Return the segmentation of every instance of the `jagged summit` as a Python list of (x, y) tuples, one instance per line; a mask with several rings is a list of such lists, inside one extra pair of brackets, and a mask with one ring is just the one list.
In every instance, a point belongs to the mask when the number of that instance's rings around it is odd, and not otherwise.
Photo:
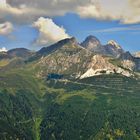
[(113, 57), (118, 57), (125, 52), (122, 48), (116, 41), (112, 40), (108, 41), (107, 45), (104, 45), (104, 47), (106, 51), (106, 55), (111, 55)]
[(20, 57), (25, 58), (30, 58), (25, 62), (37, 62), (36, 67), (38, 71), (39, 75), (46, 76), (48, 72), (49, 73), (55, 73), (78, 76), (83, 74), (87, 71), (91, 68), (93, 68), (94, 72), (94, 75), (102, 73), (102, 69), (105, 73), (109, 73), (109, 72), (113, 73), (115, 68), (117, 73), (123, 72), (125, 76), (127, 72), (121, 68), (121, 71), (117, 65), (108, 61), (110, 60), (108, 59), (116, 59), (121, 62), (119, 62), (119, 66), (123, 64), (123, 67), (128, 68), (133, 71), (135, 67), (138, 71), (140, 68), (140, 60), (133, 57), (130, 52), (126, 52), (122, 49), (120, 45), (113, 40), (109, 41), (106, 45), (102, 45), (98, 39), (94, 36), (91, 35), (87, 37), (83, 43), (79, 44), (75, 37), (63, 39), (56, 43), (50, 46), (47, 46), (32, 54), (28, 49), (21, 48), (19, 49), (14, 49), (10, 50), (5, 54), (0, 56), (1, 59), (6, 58)]
[(100, 43), (99, 39), (92, 35), (89, 35), (81, 44), (82, 46), (86, 48), (87, 46), (87, 48), (91, 45), (93, 45), (95, 47), (99, 45), (100, 45)]
[(46, 55), (51, 53), (61, 48), (66, 45), (69, 46), (79, 46), (79, 44), (75, 37), (71, 37), (73, 38), (67, 38), (60, 41), (50, 46), (44, 47), (40, 50), (37, 52), (37, 54), (42, 55)]
[(99, 40), (100, 39), (98, 39), (94, 36), (91, 35), (87, 37), (81, 44), (81, 46), (88, 50), (96, 53), (100, 53), (100, 51), (103, 51), (101, 46), (102, 46)]
[(82, 46), (90, 51), (95, 52), (93, 53), (97, 53), (103, 55), (108, 55), (113, 57), (117, 57), (123, 53), (124, 52), (120, 45), (113, 40), (111, 40), (106, 44), (108, 45), (102, 45), (100, 41), (94, 36), (91, 35), (89, 36), (85, 39), (86, 40), (82, 42), (81, 45)]
[(115, 41), (113, 40), (109, 40), (111, 41), (108, 41), (107, 45), (113, 46), (117, 48), (118, 49), (122, 49), (120, 45)]
[(126, 60), (133, 60), (134, 58), (129, 51), (122, 53), (120, 56), (121, 59)]
[(100, 42), (98, 38), (92, 35), (88, 35), (90, 36), (86, 36), (88, 37), (84, 40), (87, 41), (96, 41)]

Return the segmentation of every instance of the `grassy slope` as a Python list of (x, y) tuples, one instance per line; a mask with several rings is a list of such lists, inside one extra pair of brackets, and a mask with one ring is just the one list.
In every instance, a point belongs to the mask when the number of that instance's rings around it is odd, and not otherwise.
[(43, 90), (41, 82), (37, 79), (29, 72), (22, 70), (10, 70), (7, 72), (0, 73), (0, 107), (1, 105), (0, 112), (0, 137), (3, 139), (14, 139), (18, 138), (23, 139), (23, 138), (31, 140), (34, 139), (36, 131), (35, 125), (37, 116), (40, 116), (41, 109), (40, 108), (40, 98), (43, 94)]
[(17, 69), (6, 72), (0, 73), (0, 138), (9, 140), (18, 138), (22, 140), (22, 139), (49, 140), (81, 140), (94, 140), (92, 139), (103, 140), (119, 139), (126, 140), (138, 140), (140, 137), (140, 104), (139, 102), (140, 98), (140, 94), (139, 81), (135, 81), (134, 79), (130, 79), (116, 75), (105, 76), (93, 78), (88, 78), (84, 80), (78, 81), (47, 81), (45, 82), (39, 79), (34, 76), (35, 71), (31, 68), (28, 69), (28, 71), (22, 68), (17, 70)]
[[(51, 88), (54, 87), (57, 89), (65, 89), (65, 92), (60, 94), (57, 96), (54, 104), (47, 113), (45, 119), (41, 125), (42, 127), (42, 139), (74, 139), (76, 140), (81, 139), (85, 140), (86, 139), (109, 139), (136, 140), (140, 139), (140, 119), (139, 121), (140, 115), (140, 105), (139, 101), (140, 97), (139, 92), (140, 89), (135, 89), (136, 85), (132, 85), (133, 83), (126, 82), (128, 87), (130, 85), (131, 91), (129, 89), (121, 90), (122, 87), (119, 88), (120, 84), (118, 83), (118, 79), (125, 81), (131, 80), (124, 77), (116, 76), (115, 75), (115, 79), (118, 78), (116, 84), (117, 87), (110, 87), (106, 86), (106, 82), (102, 84), (102, 87), (96, 83), (91, 83), (88, 85), (86, 80), (86, 85), (77, 83), (69, 82), (65, 83), (61, 82), (55, 82), (51, 81), (51, 85), (49, 82), (48, 84)], [(133, 81), (138, 87), (138, 81)], [(103, 77), (103, 81), (106, 79)], [(125, 83), (123, 87), (126, 87)], [(113, 78), (113, 76), (110, 77)], [(101, 76), (100, 79), (101, 81)]]

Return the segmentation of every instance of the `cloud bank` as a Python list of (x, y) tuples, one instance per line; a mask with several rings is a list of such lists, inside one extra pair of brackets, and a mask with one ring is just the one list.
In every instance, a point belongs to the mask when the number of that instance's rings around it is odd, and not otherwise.
[(54, 23), (52, 19), (40, 17), (35, 23), (34, 21), (33, 27), (34, 27), (38, 30), (39, 34), (38, 38), (36, 39), (35, 44), (40, 45), (47, 45), (45, 44), (49, 45), (54, 43), (60, 40), (67, 38), (69, 38), (69, 35), (68, 35), (63, 27), (60, 27)]
[(118, 20), (122, 23), (128, 24), (139, 23), (140, 23), (140, 1), (138, 0), (121, 0), (123, 1), (117, 0), (27, 0), (7, 0), (7, 2), (4, 0), (0, 0), (0, 19), (3, 20), (7, 19), (8, 20), (13, 19), (11, 20), (17, 21), (22, 23), (25, 22), (29, 22), (37, 20), (39, 17), (46, 16), (50, 16), (50, 17), (54, 16), (63, 15), (69, 12), (69, 13), (73, 13), (77, 14), (81, 17), (86, 18), (95, 18), (101, 20)]

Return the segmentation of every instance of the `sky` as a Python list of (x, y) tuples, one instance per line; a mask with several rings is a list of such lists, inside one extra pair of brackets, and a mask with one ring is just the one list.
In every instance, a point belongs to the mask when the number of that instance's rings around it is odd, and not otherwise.
[(0, 0), (0, 51), (5, 50), (4, 47), (8, 50), (14, 48), (26, 48), (34, 50), (37, 50), (44, 46), (48, 46), (60, 40), (71, 37), (77, 37), (78, 42), (82, 42), (88, 35), (92, 35), (97, 37), (101, 42), (102, 44), (106, 44), (110, 40), (114, 40), (124, 48), (124, 50), (133, 52), (140, 51), (140, 0), (125, 0), (121, 1), (117, 0), (64, 0), (9, 0)]

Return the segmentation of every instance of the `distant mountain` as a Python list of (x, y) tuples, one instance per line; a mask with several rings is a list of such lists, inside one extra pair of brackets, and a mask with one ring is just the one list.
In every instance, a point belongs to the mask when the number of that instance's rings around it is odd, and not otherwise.
[(119, 56), (120, 59), (125, 60), (129, 60), (133, 61), (134, 59), (134, 58), (130, 52), (128, 51), (123, 53)]
[(87, 49), (95, 53), (102, 54), (102, 55), (106, 55), (114, 57), (117, 57), (123, 53), (124, 51), (121, 47), (120, 45), (119, 45), (114, 41), (113, 40), (109, 41), (107, 45), (102, 45), (98, 39), (96, 37), (92, 36), (88, 36), (85, 40), (85, 41), (81, 43), (81, 47), (82, 46)]
[(30, 57), (31, 57), (31, 54), (32, 56), (34, 52), (31, 51), (25, 48), (18, 48), (10, 50), (7, 52), (8, 57), (14, 58), (12, 57), (18, 57), (26, 59)]
[(123, 52), (124, 54), (124, 51), (121, 46), (116, 43), (116, 42), (112, 40), (108, 42), (107, 45), (103, 46), (105, 49), (106, 55), (110, 55), (114, 57), (119, 57)]
[[(26, 62), (27, 64), (31, 64), (32, 66), (35, 70), (38, 77), (46, 77), (50, 74), (64, 75), (62, 76), (64, 77), (76, 79), (74, 78), (84, 78), (99, 75), (116, 73), (124, 75), (128, 77), (133, 76), (134, 71), (140, 70), (139, 65), (139, 59), (136, 60), (136, 58), (132, 56), (129, 52), (124, 52), (120, 45), (113, 41), (109, 41), (108, 44), (103, 46), (97, 38), (93, 36), (88, 36), (83, 43), (79, 44), (75, 37), (65, 39), (58, 42), (50, 46), (44, 47), (38, 51), (34, 53), (27, 49), (21, 48), (9, 50), (9, 51), (2, 54), (1, 57), (3, 58), (2, 60), (7, 58), (9, 62), (5, 62), (1, 61), (1, 65), (5, 67), (4, 69), (2, 66), (2, 70), (3, 70), (15, 67), (14, 66), (18, 67), (23, 66)], [(114, 59), (113, 61), (111, 60)]]
[[(126, 76), (132, 76), (131, 72), (128, 71), (111, 63), (110, 61), (111, 57), (102, 56), (102, 54), (95, 52), (91, 51), (92, 47), (89, 49), (88, 45), (91, 43), (96, 44), (93, 48), (97, 48), (100, 47), (104, 48), (104, 46), (99, 46), (97, 47), (95, 46), (100, 44), (100, 43), (95, 37), (91, 36), (89, 36), (83, 44), (87, 43), (87, 47), (83, 47), (77, 42), (75, 38), (71, 38), (62, 40), (55, 44), (47, 47), (45, 47), (38, 51), (34, 57), (33, 55), (33, 62), (37, 61), (37, 65), (36, 63), (35, 68), (38, 72), (39, 73), (36, 75), (43, 77), (47, 76), (47, 74), (53, 73), (62, 75), (66, 76), (70, 78), (83, 78), (91, 76), (99, 75), (103, 74), (118, 73), (122, 74)], [(91, 70), (92, 68), (92, 73), (89, 74), (88, 70)]]
[(21, 58), (26, 59), (30, 57), (35, 53), (25, 48), (14, 48), (16, 49), (12, 49), (6, 52), (1, 52), (0, 55), (0, 59), (11, 59), (17, 57)]
[(124, 67), (129, 69), (133, 71), (140, 71), (140, 58), (136, 57), (135, 57), (129, 52), (125, 52), (121, 54), (119, 58), (120, 60), (121, 58), (122, 64)]
[(14, 68), (20, 67), (24, 65), (25, 63), (24, 61), (28, 59), (36, 53), (34, 52), (33, 52), (25, 48), (15, 48), (17, 49), (12, 49), (6, 52), (1, 52), (0, 55), (0, 70), (3, 71)]
[(93, 52), (98, 53), (104, 53), (104, 49), (103, 49), (101, 44), (99, 40), (100, 39), (98, 39), (94, 36), (91, 35), (87, 37), (81, 44), (81, 46), (82, 46), (86, 49)]

